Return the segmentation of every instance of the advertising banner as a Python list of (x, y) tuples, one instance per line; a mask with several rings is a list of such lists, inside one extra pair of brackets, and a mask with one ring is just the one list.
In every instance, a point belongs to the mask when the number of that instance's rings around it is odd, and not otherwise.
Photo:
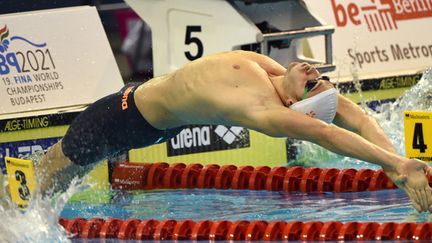
[[(322, 20), (325, 24), (334, 25), (336, 30), (333, 36), (333, 56), (337, 69), (329, 75), (334, 77), (351, 78), (354, 74), (362, 77), (386, 73), (398, 73), (425, 69), (432, 66), (432, 40), (430, 36), (432, 28), (432, 2), (420, 0), (331, 0), (320, 1), (305, 0), (307, 7), (314, 15)], [(325, 53), (319, 41), (312, 40), (311, 47), (313, 54), (322, 58)]]
[(61, 138), (59, 137), (55, 138), (50, 138), (34, 139), (14, 142), (10, 142), (0, 143), (0, 167), (3, 171), (5, 169), (4, 162), (5, 157), (28, 158), (32, 154), (38, 151), (42, 151), (47, 149), (58, 141)]
[(162, 162), (174, 163), (178, 162), (189, 163), (216, 164), (255, 165), (280, 166), (286, 165), (288, 160), (288, 146), (285, 138), (273, 138), (258, 132), (241, 127), (231, 126), (189, 126), (185, 128), (176, 136), (164, 143), (141, 149), (131, 150), (129, 154), (129, 161), (134, 162)]
[(241, 127), (234, 126), (228, 127), (220, 125), (217, 126), (210, 125), (206, 126), (190, 126), (185, 128), (176, 136), (167, 143), (167, 156), (173, 156), (203, 152), (223, 150), (250, 147), (249, 136), (249, 130)]
[(77, 7), (72, 8), (38, 11), (0, 16), (0, 115), (25, 111), (72, 106), (91, 103), (100, 98), (116, 91), (122, 86), (123, 82), (96, 9), (92, 7)]

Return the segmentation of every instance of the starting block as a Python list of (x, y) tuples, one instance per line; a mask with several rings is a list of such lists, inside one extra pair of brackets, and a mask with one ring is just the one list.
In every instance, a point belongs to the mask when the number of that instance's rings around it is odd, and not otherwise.
[(36, 180), (34, 167), (32, 161), (28, 160), (10, 157), (5, 158), (6, 169), (8, 174), (9, 188), (11, 198), (12, 202), (16, 204), (21, 207), (26, 207), (36, 187)]

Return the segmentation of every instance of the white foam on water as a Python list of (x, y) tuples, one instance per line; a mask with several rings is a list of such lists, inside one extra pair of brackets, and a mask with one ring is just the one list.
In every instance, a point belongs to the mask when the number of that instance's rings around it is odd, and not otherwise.
[(0, 200), (0, 242), (18, 242), (22, 243), (31, 242), (70, 242), (69, 238), (66, 232), (58, 222), (60, 213), (68, 200), (76, 193), (87, 187), (86, 185), (81, 184), (81, 180), (74, 178), (69, 187), (65, 192), (53, 197), (47, 197), (43, 198), (40, 194), (35, 193), (26, 209), (19, 208), (7, 199)]
[[(432, 111), (432, 69), (430, 68), (424, 72), (419, 82), (408, 90), (399, 98), (393, 103), (386, 103), (377, 108), (378, 113), (368, 108), (364, 99), (359, 103), (370, 115), (374, 117), (388, 136), (399, 154), (405, 156), (404, 130), (403, 123), (403, 115), (404, 111)], [(296, 160), (289, 163), (309, 167), (324, 167), (347, 168), (366, 168), (377, 169), (381, 167), (359, 160), (338, 155), (310, 142), (300, 141), (296, 141), (295, 145), (298, 149), (298, 154)]]
[(405, 92), (396, 102), (382, 105), (379, 110), (379, 113), (375, 113), (374, 116), (379, 122), (383, 129), (390, 138), (399, 154), (405, 155), (404, 129), (403, 124), (403, 118), (404, 111), (432, 111), (432, 69), (430, 68), (424, 72), (420, 81), (410, 89)]

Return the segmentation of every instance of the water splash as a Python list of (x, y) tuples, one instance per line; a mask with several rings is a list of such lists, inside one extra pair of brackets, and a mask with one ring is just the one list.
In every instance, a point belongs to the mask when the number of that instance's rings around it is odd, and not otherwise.
[(403, 111), (432, 111), (432, 69), (430, 68), (424, 72), (420, 81), (410, 89), (405, 92), (396, 102), (385, 104), (379, 107), (379, 112), (374, 114), (374, 116), (380, 123), (383, 129), (390, 138), (399, 154), (405, 155), (404, 131), (403, 124)]
[[(377, 108), (377, 113), (366, 106), (364, 99), (361, 103), (362, 107), (367, 111), (367, 113), (375, 118), (388, 136), (399, 154), (405, 155), (404, 131), (403, 124), (403, 112), (408, 110), (415, 111), (432, 111), (432, 69), (430, 68), (424, 72), (420, 81), (408, 90), (399, 98), (393, 103), (386, 103)], [(322, 167), (349, 168), (366, 168), (377, 169), (381, 167), (359, 160), (338, 155), (327, 150), (317, 145), (303, 141), (298, 141), (294, 144), (298, 149), (298, 154), (296, 160), (288, 163), (292, 165), (300, 165), (308, 167)]]
[(75, 177), (72, 181), (68, 189), (63, 193), (50, 197), (42, 197), (40, 193), (35, 193), (26, 209), (19, 208), (8, 199), (4, 197), (0, 202), (0, 242), (69, 242), (68, 236), (63, 227), (59, 225), (58, 221), (60, 213), (68, 200), (76, 193), (85, 189), (88, 185), (81, 184), (81, 180)]

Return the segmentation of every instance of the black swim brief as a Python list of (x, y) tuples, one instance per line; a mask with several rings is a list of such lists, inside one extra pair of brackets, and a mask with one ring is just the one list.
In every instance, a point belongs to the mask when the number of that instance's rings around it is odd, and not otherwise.
[(134, 99), (134, 93), (136, 88), (143, 83), (129, 83), (118, 92), (103, 98), (97, 101), (82, 112), (75, 118), (62, 140), (62, 149), (64, 154), (73, 162), (80, 165), (87, 165), (127, 151), (131, 149), (144, 147), (158, 143), (161, 143), (177, 135), (181, 128), (176, 128), (164, 130), (157, 129), (150, 125), (141, 114), (137, 108)]

